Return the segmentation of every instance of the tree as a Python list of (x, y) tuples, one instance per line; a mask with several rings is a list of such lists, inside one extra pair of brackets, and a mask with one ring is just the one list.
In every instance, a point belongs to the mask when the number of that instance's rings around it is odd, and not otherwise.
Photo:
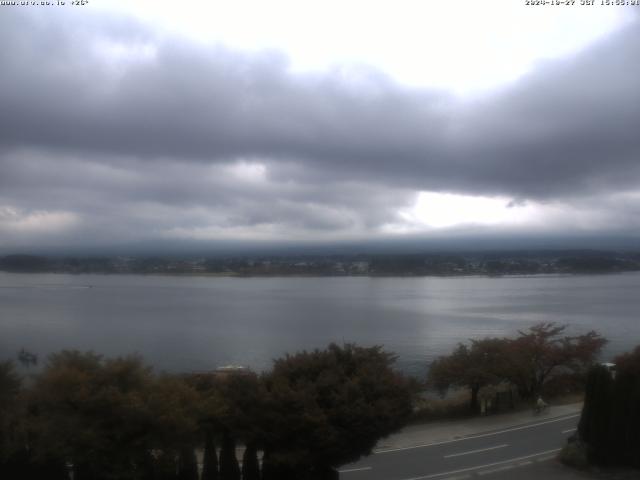
[(205, 439), (203, 463), (202, 480), (219, 480), (218, 469), (218, 461), (213, 433), (209, 432), (205, 432)]
[(481, 388), (499, 383), (504, 379), (508, 361), (507, 354), (509, 340), (498, 338), (488, 338), (481, 340), (471, 340), (469, 346), (460, 343), (451, 355), (440, 357), (432, 363), (428, 376), (428, 384), (435, 387), (443, 396), (451, 386), (468, 388), (471, 394), (469, 409), (473, 412), (479, 412), (480, 408), (478, 397)]
[(14, 364), (8, 361), (6, 362), (0, 362), (0, 423), (1, 432), (6, 432), (6, 427), (4, 421), (8, 420), (8, 414), (15, 405), (16, 404), (21, 385), (21, 381), (20, 377), (15, 371)]
[(531, 327), (526, 331), (520, 331), (517, 338), (509, 342), (509, 366), (507, 377), (518, 389), (521, 398), (533, 398), (542, 393), (544, 383), (555, 374), (562, 371), (584, 374), (595, 361), (607, 341), (594, 331), (579, 336), (562, 336), (567, 327), (551, 322), (542, 322)]
[(194, 449), (189, 447), (185, 444), (180, 450), (178, 461), (178, 480), (198, 480), (197, 460)]
[[(50, 357), (44, 371), (37, 378), (31, 393), (32, 424), (34, 429), (34, 444), (39, 455), (49, 455), (74, 464), (74, 477), (81, 480), (126, 479), (138, 480), (149, 476), (151, 451), (160, 452), (158, 464), (166, 464), (166, 471), (175, 471), (175, 462), (181, 449), (192, 448), (195, 439), (196, 423), (193, 411), (197, 396), (185, 383), (172, 376), (155, 377), (139, 357), (106, 359), (91, 352), (63, 351)], [(185, 468), (190, 458), (184, 457)]]
[(246, 445), (245, 451), (243, 455), (242, 474), (242, 480), (260, 480), (260, 471), (259, 464), (257, 456), (257, 449), (255, 443), (250, 443)]
[(18, 360), (23, 367), (28, 368), (32, 366), (36, 366), (38, 363), (38, 356), (22, 348), (18, 353)]
[(289, 355), (275, 361), (273, 369), (264, 379), (267, 392), (267, 405), (265, 410), (263, 478), (331, 478), (335, 476), (334, 468), (370, 453), (378, 440), (403, 426), (412, 410), (412, 391), (406, 378), (391, 369), (395, 357), (378, 347), (364, 348), (349, 344), (342, 346), (332, 344), (326, 349)]
[(220, 480), (240, 480), (241, 474), (239, 465), (236, 456), (236, 444), (234, 439), (229, 432), (224, 432), (222, 439), (222, 444), (220, 454)]
[(219, 392), (217, 379), (215, 374), (211, 373), (198, 373), (185, 375), (183, 379), (193, 390), (198, 395), (197, 406), (195, 412), (197, 416), (197, 428), (201, 441), (204, 440), (204, 446), (202, 480), (219, 480), (219, 466), (218, 455), (216, 449), (216, 433), (222, 430), (222, 425), (220, 421), (221, 413), (224, 408), (224, 401)]
[(14, 473), (14, 470), (20, 468), (15, 462), (19, 448), (18, 443), (15, 438), (16, 423), (19, 406), (19, 402), (18, 398), (20, 391), (21, 383), (21, 379), (15, 371), (14, 363), (8, 362), (0, 362), (0, 469), (1, 477), (5, 478), (10, 478), (8, 473)]
[(621, 355), (615, 358), (615, 376), (613, 390), (611, 429), (611, 447), (616, 454), (613, 459), (614, 463), (640, 468), (640, 346), (637, 346), (632, 352)]
[(634, 351), (616, 357), (614, 369), (600, 365), (595, 365), (589, 371), (584, 405), (578, 428), (579, 439), (585, 444), (588, 461), (601, 465), (622, 465), (640, 468), (640, 345)]
[(260, 442), (263, 436), (263, 426), (261, 420), (265, 406), (266, 390), (256, 374), (251, 372), (235, 373), (217, 378), (213, 395), (218, 398), (212, 400), (215, 409), (213, 413), (216, 417), (217, 428), (245, 444)]
[[(262, 383), (256, 374), (250, 371), (243, 371), (221, 375), (196, 374), (189, 377), (189, 381), (200, 393), (202, 401), (200, 425), (206, 439), (212, 442), (216, 433), (221, 442), (221, 447), (219, 464), (220, 470), (220, 478), (240, 478), (240, 469), (235, 454), (235, 442), (246, 445), (245, 458), (249, 463), (244, 462), (243, 476), (252, 475), (248, 472), (254, 463), (259, 470), (257, 459), (257, 451), (263, 440), (263, 422), (266, 392)], [(207, 475), (213, 474), (213, 468), (207, 468)], [(208, 456), (213, 460), (213, 454)], [(250, 455), (256, 458), (246, 457)]]
[(595, 365), (588, 371), (583, 410), (578, 427), (578, 434), (589, 446), (587, 452), (589, 460), (596, 463), (605, 463), (609, 454), (609, 433), (612, 411), (612, 389), (613, 379), (611, 373), (605, 366)]

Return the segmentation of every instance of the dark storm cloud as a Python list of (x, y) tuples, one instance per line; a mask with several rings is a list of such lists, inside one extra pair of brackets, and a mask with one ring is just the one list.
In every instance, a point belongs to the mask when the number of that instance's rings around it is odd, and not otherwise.
[(198, 162), (184, 163), (166, 160), (149, 161), (132, 158), (99, 158), (92, 161), (68, 155), (23, 151), (0, 158), (0, 205), (18, 205), (29, 212), (45, 209), (54, 212), (74, 212), (78, 214), (81, 228), (69, 232), (69, 237), (76, 240), (79, 233), (103, 241), (117, 241), (122, 238), (141, 239), (166, 235), (182, 237), (196, 236), (222, 237), (225, 230), (256, 228), (269, 236), (276, 236), (275, 227), (291, 235), (298, 235), (303, 231), (319, 234), (327, 232), (339, 235), (353, 230), (361, 232), (395, 220), (397, 204), (410, 203), (414, 194), (395, 188), (350, 180), (336, 181), (329, 184), (269, 180), (258, 164), (206, 164)]
[(510, 196), (514, 207), (529, 199), (547, 201), (607, 194), (614, 189), (635, 189), (640, 179), (640, 89), (640, 30), (637, 22), (570, 59), (541, 64), (517, 83), (479, 100), (460, 101), (442, 92), (402, 87), (374, 70), (344, 68), (321, 74), (291, 74), (286, 58), (276, 52), (242, 53), (220, 47), (205, 48), (174, 37), (161, 36), (132, 21), (120, 18), (31, 13), (14, 8), (0, 16), (0, 44), (12, 47), (0, 49), (0, 205), (11, 205), (23, 212), (43, 211), (72, 212), (98, 235), (132, 236), (212, 228), (279, 227), (312, 231), (366, 232), (398, 221), (397, 210), (410, 206), (419, 190)]
[[(640, 151), (637, 130), (640, 106), (640, 35), (636, 24), (575, 59), (544, 65), (508, 91), (472, 105), (457, 102), (442, 94), (403, 88), (372, 72), (350, 72), (310, 76), (288, 74), (286, 61), (276, 53), (249, 54), (202, 48), (174, 39), (157, 39), (132, 23), (104, 22), (77, 30), (63, 24), (9, 15), (3, 17), (2, 44), (14, 46), (2, 51), (0, 138), (4, 147), (29, 146), (94, 153), (178, 158), (220, 163), (236, 157), (259, 156), (272, 160), (292, 159), (328, 176), (361, 176), (395, 182), (413, 188), (545, 196), (619, 180), (618, 172), (637, 178), (636, 158)], [(147, 47), (149, 58), (136, 58)]]

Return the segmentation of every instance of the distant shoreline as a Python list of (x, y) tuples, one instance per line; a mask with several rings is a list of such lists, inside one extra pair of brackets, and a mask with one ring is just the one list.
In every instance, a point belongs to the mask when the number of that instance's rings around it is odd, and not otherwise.
[(604, 274), (640, 271), (640, 252), (570, 251), (504, 251), (498, 252), (395, 254), (308, 255), (277, 255), (222, 257), (190, 257), (114, 256), (92, 257), (51, 257), (23, 254), (8, 255), (0, 258), (0, 271), (15, 273), (116, 274), (165, 275), (203, 277), (248, 277), (252, 278), (269, 277), (368, 277), (372, 278), (385, 277), (409, 278), (414, 277), (487, 277), (594, 274)]
[(101, 272), (97, 271), (91, 272), (47, 271), (33, 271), (29, 272), (0, 270), (1, 274), (38, 275), (46, 274), (79, 276), (85, 275), (118, 276), (116, 275), (129, 276), (172, 277), (217, 278), (252, 278), (369, 278), (373, 279), (378, 278), (488, 278), (492, 279), (509, 278), (534, 278), (549, 277), (547, 278), (582, 276), (596, 276), (615, 275), (633, 273), (640, 273), (640, 269), (634, 270), (599, 272), (573, 272), (539, 273), (479, 274), (347, 274), (326, 274), (322, 275), (312, 274), (257, 274), (217, 273), (161, 272)]

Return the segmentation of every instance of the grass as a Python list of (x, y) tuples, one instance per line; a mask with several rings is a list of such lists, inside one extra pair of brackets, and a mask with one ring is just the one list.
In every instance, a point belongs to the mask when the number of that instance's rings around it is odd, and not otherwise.
[[(443, 398), (428, 393), (424, 395), (418, 400), (414, 406), (414, 412), (409, 422), (411, 424), (417, 424), (440, 420), (453, 420), (473, 417), (478, 415), (469, 411), (470, 395), (468, 390), (462, 389), (449, 394)], [(546, 398), (546, 400), (552, 407), (555, 405), (565, 405), (579, 403), (584, 400), (584, 392), (573, 392)], [(516, 400), (514, 408), (505, 410), (501, 412), (489, 413), (492, 415), (503, 413), (525, 411), (533, 408), (534, 400)]]

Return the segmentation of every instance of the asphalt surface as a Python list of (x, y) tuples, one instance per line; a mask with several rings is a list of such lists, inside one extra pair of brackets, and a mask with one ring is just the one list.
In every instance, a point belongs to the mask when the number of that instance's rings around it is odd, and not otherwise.
[[(340, 468), (340, 480), (462, 480), (468, 478), (488, 478), (493, 479), (514, 478), (516, 468), (519, 477), (528, 478), (532, 468), (553, 460), (570, 435), (575, 431), (579, 416), (576, 413), (552, 418), (540, 418), (531, 422), (476, 434), (462, 438), (411, 446), (378, 450), (373, 454), (355, 463)], [(535, 475), (531, 478), (542, 478)]]

